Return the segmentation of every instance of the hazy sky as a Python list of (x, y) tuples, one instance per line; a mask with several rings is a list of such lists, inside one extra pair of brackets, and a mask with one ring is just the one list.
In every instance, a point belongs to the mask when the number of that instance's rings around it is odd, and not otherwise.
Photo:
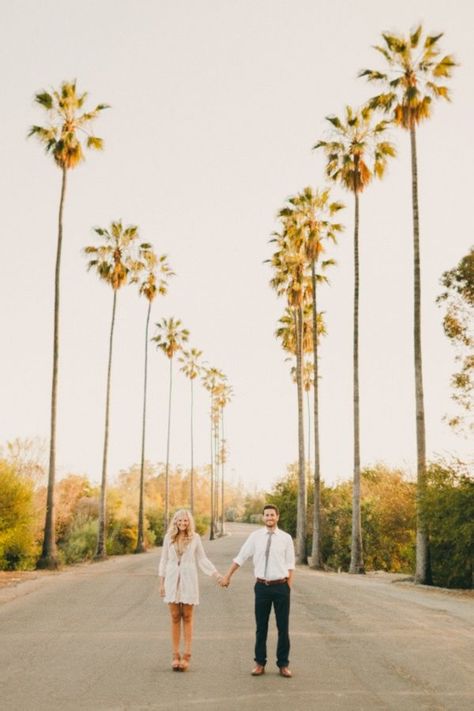
[[(96, 124), (96, 132), (106, 140), (104, 153), (88, 153), (87, 162), (69, 174), (62, 273), (58, 473), (84, 473), (99, 480), (103, 434), (106, 365), (112, 291), (86, 270), (81, 248), (95, 241), (92, 226), (107, 226), (114, 218), (139, 225), (141, 237), (168, 255), (176, 274), (167, 297), (155, 300), (152, 322), (173, 315), (180, 318), (209, 363), (226, 371), (236, 395), (225, 415), (231, 455), (228, 471), (251, 486), (270, 486), (297, 457), (296, 394), (285, 357), (273, 335), (284, 305), (268, 287), (269, 236), (277, 225), (274, 217), (286, 198), (306, 186), (323, 187), (324, 158), (310, 149), (326, 130), (324, 116), (368, 99), (373, 89), (355, 77), (360, 68), (381, 65), (373, 46), (384, 29), (406, 32), (421, 20), (428, 31), (445, 31), (441, 46), (461, 63), (452, 82), (453, 103), (437, 104), (432, 120), (420, 129), (418, 138), (423, 290), (423, 337), (428, 455), (468, 452), (467, 442), (451, 432), (442, 418), (451, 409), (449, 379), (454, 368), (453, 351), (441, 329), (441, 310), (435, 305), (440, 276), (465, 254), (473, 240), (472, 190), (474, 87), (473, 8), (467, 2), (351, 0), (82, 0), (1, 0), (2, 131), (0, 135), (2, 216), (0, 439), (48, 435), (52, 344), (53, 275), (61, 173), (34, 139), (26, 140), (28, 126), (45, 120), (32, 98), (36, 91), (76, 78), (79, 90), (89, 91), (91, 105), (104, 101), (112, 106)], [(408, 134), (393, 132), (400, 153), (383, 182), (373, 185), (361, 199), (361, 306), (360, 310), (361, 452), (364, 466), (379, 460), (413, 469), (415, 460), (414, 384), (412, 346), (412, 231)], [(352, 200), (337, 188), (334, 194), (348, 205), (341, 218), (348, 226), (332, 256), (339, 262), (321, 298), (329, 332), (321, 347), (321, 428), (322, 472), (327, 483), (352, 476)], [(139, 460), (145, 304), (133, 286), (119, 292), (113, 376), (110, 449), (110, 476)], [(162, 461), (165, 456), (168, 369), (165, 357), (151, 348), (147, 458)], [(176, 376), (173, 407), (172, 462), (189, 465), (189, 380)], [(208, 461), (208, 396), (199, 387), (196, 402), (196, 462)]]

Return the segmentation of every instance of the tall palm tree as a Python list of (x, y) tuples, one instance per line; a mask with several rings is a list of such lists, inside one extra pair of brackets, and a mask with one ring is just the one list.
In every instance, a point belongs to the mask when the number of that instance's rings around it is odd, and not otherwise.
[(87, 246), (84, 250), (85, 255), (94, 257), (88, 261), (88, 270), (94, 269), (100, 279), (106, 282), (113, 289), (113, 297), (111, 323), (110, 328), (106, 391), (104, 436), (98, 530), (97, 548), (95, 554), (95, 559), (102, 559), (106, 557), (106, 505), (110, 402), (113, 342), (118, 290), (131, 281), (135, 281), (143, 263), (138, 261), (135, 255), (135, 245), (139, 237), (137, 226), (131, 225), (124, 227), (121, 221), (112, 222), (109, 229), (101, 228), (95, 228), (96, 233), (104, 243), (97, 246)]
[(144, 296), (148, 302), (145, 331), (144, 385), (143, 398), (142, 433), (140, 475), (139, 494), (138, 529), (137, 542), (135, 553), (145, 552), (144, 529), (144, 479), (145, 457), (146, 421), (147, 399), (148, 359), (149, 326), (152, 304), (157, 294), (166, 295), (168, 288), (168, 278), (174, 275), (168, 263), (166, 254), (157, 257), (150, 244), (141, 244), (140, 249), (140, 257), (145, 265), (145, 274), (139, 286), (139, 294)]
[(35, 95), (35, 101), (48, 113), (48, 126), (33, 125), (30, 129), (29, 136), (36, 136), (54, 160), (61, 172), (61, 188), (59, 206), (55, 272), (52, 382), (51, 393), (50, 440), (47, 497), (43, 543), (41, 555), (36, 567), (54, 569), (58, 567), (55, 534), (54, 507), (54, 494), (56, 467), (56, 435), (59, 347), (60, 283), (60, 274), (63, 232), (63, 217), (68, 171), (74, 168), (84, 159), (83, 141), (88, 148), (99, 150), (103, 149), (103, 140), (91, 133), (90, 124), (107, 105), (99, 104), (92, 111), (81, 112), (88, 94), (77, 94), (76, 82), (63, 82), (59, 90), (50, 92), (42, 91)]
[(190, 510), (194, 514), (194, 380), (200, 375), (202, 368), (200, 361), (203, 352), (195, 348), (191, 349), (183, 352), (179, 359), (182, 364), (181, 370), (190, 381), (190, 440), (191, 456), (190, 479)]
[(225, 518), (225, 466), (227, 455), (227, 451), (226, 442), (224, 434), (224, 412), (225, 408), (230, 402), (233, 396), (233, 391), (231, 386), (226, 382), (224, 382), (218, 392), (217, 397), (217, 401), (218, 411), (220, 415), (220, 432), (221, 430), (218, 462), (221, 467), (221, 483), (220, 488), (221, 504), (220, 535), (224, 536)]
[(347, 105), (344, 118), (340, 119), (336, 116), (326, 117), (334, 129), (334, 141), (319, 141), (313, 148), (323, 148), (327, 156), (326, 172), (329, 178), (339, 183), (354, 195), (354, 293), (353, 320), (353, 421), (354, 443), (352, 533), (350, 573), (364, 573), (362, 541), (360, 499), (360, 434), (359, 393), (359, 196), (375, 176), (382, 179), (389, 157), (395, 157), (395, 149), (392, 143), (381, 139), (388, 126), (387, 121), (373, 121), (373, 110), (366, 106), (357, 112)]
[(215, 482), (217, 474), (217, 466), (216, 457), (218, 448), (216, 445), (216, 420), (218, 424), (216, 400), (217, 394), (222, 385), (226, 380), (225, 374), (219, 369), (211, 366), (203, 367), (203, 373), (201, 378), (204, 388), (210, 393), (210, 431), (211, 437), (210, 441), (211, 445), (210, 450), (211, 454), (210, 469), (210, 540), (214, 540), (216, 531), (216, 517)]
[(302, 377), (304, 325), (304, 306), (308, 298), (310, 285), (305, 272), (306, 263), (300, 235), (294, 223), (294, 217), (280, 214), (282, 225), (282, 232), (276, 235), (272, 241), (277, 243), (277, 248), (270, 261), (275, 274), (269, 283), (276, 291), (278, 295), (285, 295), (293, 317), (295, 326), (295, 339), (297, 394), (298, 422), (298, 482), (297, 505), (296, 556), (298, 563), (306, 563), (306, 515), (307, 493), (305, 461), (304, 434), (303, 388)]
[[(396, 125), (409, 132), (411, 151), (411, 179), (412, 185), (414, 300), (414, 352), (417, 456), (417, 495), (422, 498), (426, 479), (426, 447), (421, 338), (421, 289), (420, 244), (416, 131), (417, 125), (431, 117), (432, 100), (440, 98), (449, 100), (449, 91), (444, 82), (449, 79), (456, 64), (452, 55), (439, 56), (441, 51), (438, 45), (443, 33), (423, 36), (421, 24), (409, 36), (383, 33), (383, 45), (374, 47), (385, 59), (388, 65), (387, 72), (365, 69), (358, 74), (369, 81), (382, 84), (384, 92), (372, 98), (369, 103), (370, 107), (383, 110)], [(416, 567), (415, 580), (419, 583), (430, 583), (428, 535), (418, 510), (417, 519)]]
[(292, 221), (299, 233), (305, 255), (310, 267), (311, 275), (313, 359), (314, 403), (314, 441), (315, 459), (314, 468), (313, 531), (311, 564), (314, 569), (322, 569), (321, 548), (320, 488), (321, 484), (319, 421), (319, 360), (318, 347), (319, 337), (317, 325), (318, 312), (317, 287), (319, 282), (328, 283), (324, 271), (335, 264), (334, 260), (322, 258), (325, 253), (327, 241), (336, 243), (338, 234), (343, 228), (341, 224), (333, 220), (334, 215), (344, 207), (342, 203), (330, 200), (330, 190), (316, 191), (307, 186), (303, 191), (288, 201), (288, 205), (281, 213), (288, 217), (293, 217)]
[(189, 337), (189, 331), (181, 327), (181, 320), (171, 317), (168, 319), (163, 319), (159, 322), (155, 324), (157, 330), (155, 335), (152, 339), (156, 344), (157, 348), (161, 350), (169, 360), (170, 367), (169, 376), (168, 422), (167, 435), (166, 465), (165, 472), (165, 506), (164, 515), (165, 531), (169, 521), (169, 465), (171, 422), (172, 389), (173, 373), (173, 362), (175, 354), (182, 350), (183, 344), (187, 342)]

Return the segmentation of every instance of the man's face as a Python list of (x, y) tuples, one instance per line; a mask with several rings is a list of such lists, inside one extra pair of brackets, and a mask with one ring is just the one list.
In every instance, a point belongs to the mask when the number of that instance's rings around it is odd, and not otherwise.
[(267, 528), (275, 528), (279, 519), (279, 516), (274, 509), (265, 509), (263, 513), (263, 519), (264, 523)]

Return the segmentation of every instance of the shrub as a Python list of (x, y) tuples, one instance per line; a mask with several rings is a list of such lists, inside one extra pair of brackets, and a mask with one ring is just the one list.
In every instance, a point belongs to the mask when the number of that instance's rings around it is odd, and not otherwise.
[(433, 584), (448, 587), (472, 588), (474, 584), (474, 481), (463, 464), (458, 462), (450, 465), (442, 462), (430, 464), (427, 475), (427, 487), (421, 502), (421, 510), (429, 533), (432, 576)]
[(90, 518), (77, 518), (70, 528), (66, 539), (58, 546), (65, 564), (73, 564), (85, 560), (89, 560), (93, 558), (97, 545), (98, 525), (98, 521)]
[(33, 567), (38, 552), (34, 536), (34, 514), (32, 482), (19, 476), (12, 466), (0, 459), (0, 569), (5, 570), (25, 569)]

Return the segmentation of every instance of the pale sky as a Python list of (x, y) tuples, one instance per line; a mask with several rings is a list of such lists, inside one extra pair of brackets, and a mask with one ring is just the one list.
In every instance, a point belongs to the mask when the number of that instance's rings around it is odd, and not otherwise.
[[(419, 130), (418, 145), (422, 256), (424, 373), (428, 455), (468, 454), (468, 442), (450, 431), (442, 416), (451, 411), (449, 377), (455, 368), (452, 349), (441, 329), (441, 311), (435, 304), (442, 272), (456, 265), (473, 241), (472, 190), (474, 87), (473, 11), (471, 3), (433, 0), (392, 3), (378, 0), (84, 0), (79, 3), (66, 0), (1, 0), (2, 130), (0, 134), (2, 217), (0, 440), (48, 435), (52, 349), (53, 276), (61, 173), (34, 139), (25, 139), (29, 126), (45, 119), (32, 100), (36, 91), (76, 78), (79, 90), (88, 90), (91, 106), (104, 101), (113, 107), (96, 122), (96, 134), (105, 138), (105, 152), (88, 154), (86, 163), (69, 174), (62, 269), (61, 337), (58, 418), (58, 474), (83, 473), (99, 481), (103, 438), (104, 402), (111, 291), (85, 268), (82, 247), (95, 242), (92, 226), (108, 226), (115, 218), (139, 226), (141, 237), (168, 255), (176, 274), (167, 297), (155, 300), (152, 321), (174, 315), (191, 331), (191, 344), (203, 350), (206, 361), (226, 372), (236, 394), (225, 415), (230, 452), (229, 473), (252, 487), (269, 487), (297, 457), (296, 393), (284, 355), (273, 335), (284, 305), (269, 288), (270, 233), (277, 227), (275, 216), (287, 197), (307, 186), (324, 187), (324, 158), (310, 149), (326, 130), (324, 116), (363, 102), (374, 90), (355, 76), (360, 68), (381, 66), (372, 47), (385, 29), (405, 32), (422, 20), (427, 31), (446, 32), (440, 46), (460, 61), (451, 84), (453, 102), (436, 105), (432, 120)], [(361, 199), (361, 307), (360, 311), (361, 451), (363, 466), (379, 461), (413, 470), (416, 456), (412, 332), (412, 238), (408, 134), (393, 132), (399, 154), (382, 183), (374, 184)], [(321, 297), (329, 332), (321, 346), (321, 445), (323, 478), (328, 484), (352, 475), (352, 198), (337, 188), (333, 195), (348, 205), (341, 218), (347, 227), (332, 255), (339, 263)], [(109, 469), (110, 478), (139, 460), (145, 304), (133, 286), (119, 292), (113, 376)], [(165, 459), (168, 361), (152, 347), (151, 351), (147, 459)], [(175, 377), (171, 460), (185, 467), (189, 465), (189, 380)], [(196, 463), (208, 462), (208, 395), (199, 387), (196, 400)]]

